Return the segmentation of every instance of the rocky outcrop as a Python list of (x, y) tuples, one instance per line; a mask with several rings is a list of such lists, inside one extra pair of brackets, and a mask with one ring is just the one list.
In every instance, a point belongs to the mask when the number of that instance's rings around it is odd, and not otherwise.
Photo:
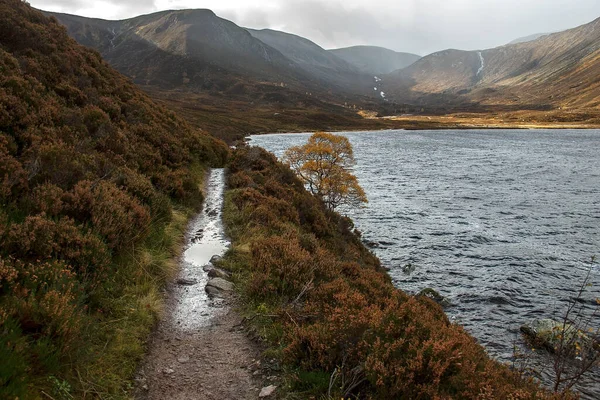
[(217, 268), (212, 269), (208, 271), (208, 276), (211, 278), (221, 278), (226, 280), (230, 280), (231, 278), (231, 274), (221, 269)]
[(553, 353), (558, 351), (562, 348), (563, 353), (570, 354), (576, 358), (585, 352), (595, 352), (600, 350), (599, 343), (575, 326), (568, 323), (561, 322), (550, 319), (540, 319), (524, 325), (520, 327), (521, 332), (532, 342), (536, 345), (544, 348)]
[(418, 296), (426, 297), (434, 301), (439, 304), (444, 308), (448, 307), (452, 305), (450, 301), (445, 297), (440, 294), (435, 290), (431, 288), (425, 288), (419, 292), (417, 296)]

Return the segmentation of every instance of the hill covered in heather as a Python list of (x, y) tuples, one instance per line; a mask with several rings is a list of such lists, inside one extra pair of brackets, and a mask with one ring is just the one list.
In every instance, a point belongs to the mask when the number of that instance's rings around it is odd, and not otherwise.
[(86, 389), (109, 396), (123, 390), (122, 380), (131, 376), (157, 311), (160, 285), (167, 275), (169, 251), (174, 244), (169, 230), (185, 221), (186, 212), (198, 206), (202, 200), (200, 185), (203, 169), (210, 165), (223, 165), (228, 153), (226, 146), (206, 133), (191, 127), (174, 114), (159, 106), (101, 59), (99, 54), (76, 43), (55, 19), (49, 18), (20, 0), (0, 0), (0, 231), (0, 398), (40, 398), (42, 392), (80, 397)]

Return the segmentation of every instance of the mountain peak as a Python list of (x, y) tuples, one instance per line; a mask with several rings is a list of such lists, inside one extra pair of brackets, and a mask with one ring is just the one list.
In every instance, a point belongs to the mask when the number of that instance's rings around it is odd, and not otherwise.
[(415, 54), (397, 52), (386, 48), (374, 46), (359, 45), (350, 47), (330, 50), (331, 53), (339, 57), (353, 65), (363, 72), (372, 75), (380, 75), (389, 73), (393, 71), (407, 67), (421, 58), (421, 57)]
[(212, 10), (208, 9), (179, 9), (177, 10), (170, 10), (166, 12), (167, 14), (176, 15), (185, 19), (206, 18), (219, 18)]

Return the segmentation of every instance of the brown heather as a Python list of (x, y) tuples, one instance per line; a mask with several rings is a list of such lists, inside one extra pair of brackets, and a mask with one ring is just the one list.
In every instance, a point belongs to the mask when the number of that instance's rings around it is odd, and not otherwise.
[(482, 347), (461, 327), (450, 322), (439, 305), (426, 298), (412, 297), (395, 288), (375, 257), (362, 245), (349, 220), (331, 211), (307, 192), (289, 169), (277, 162), (273, 156), (257, 148), (241, 148), (233, 155), (229, 169), (229, 191), (226, 198), (225, 221), (234, 244), (223, 265), (237, 272), (238, 282), (248, 306), (247, 311), (256, 331), (269, 345), (268, 356), (277, 356), (286, 371), (288, 398), (320, 398), (329, 394), (334, 398), (393, 399), (543, 399), (560, 398), (489, 358)]
[(228, 151), (226, 145), (193, 128), (155, 103), (100, 59), (99, 54), (76, 44), (59, 24), (19, 0), (0, 0), (0, 398), (127, 398), (127, 385), (143, 352), (143, 345), (160, 308), (159, 291), (172, 268), (169, 259), (187, 212), (202, 201), (199, 182), (206, 166), (224, 164)]

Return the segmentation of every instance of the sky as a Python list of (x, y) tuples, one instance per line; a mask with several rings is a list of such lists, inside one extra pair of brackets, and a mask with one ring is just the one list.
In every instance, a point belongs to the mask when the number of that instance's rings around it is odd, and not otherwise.
[(424, 55), (450, 48), (466, 50), (479, 50), (503, 45), (517, 38), (533, 34), (555, 32), (579, 26), (600, 17), (600, 0), (349, 0), (156, 0), (152, 1), (134, 0), (29, 0), (31, 5), (40, 9), (106, 19), (124, 19), (143, 14), (170, 9), (197, 8), (211, 9), (219, 16), (232, 21), (241, 26), (258, 29), (269, 28), (296, 34), (307, 38), (328, 49), (358, 45), (376, 45), (396, 50)]

